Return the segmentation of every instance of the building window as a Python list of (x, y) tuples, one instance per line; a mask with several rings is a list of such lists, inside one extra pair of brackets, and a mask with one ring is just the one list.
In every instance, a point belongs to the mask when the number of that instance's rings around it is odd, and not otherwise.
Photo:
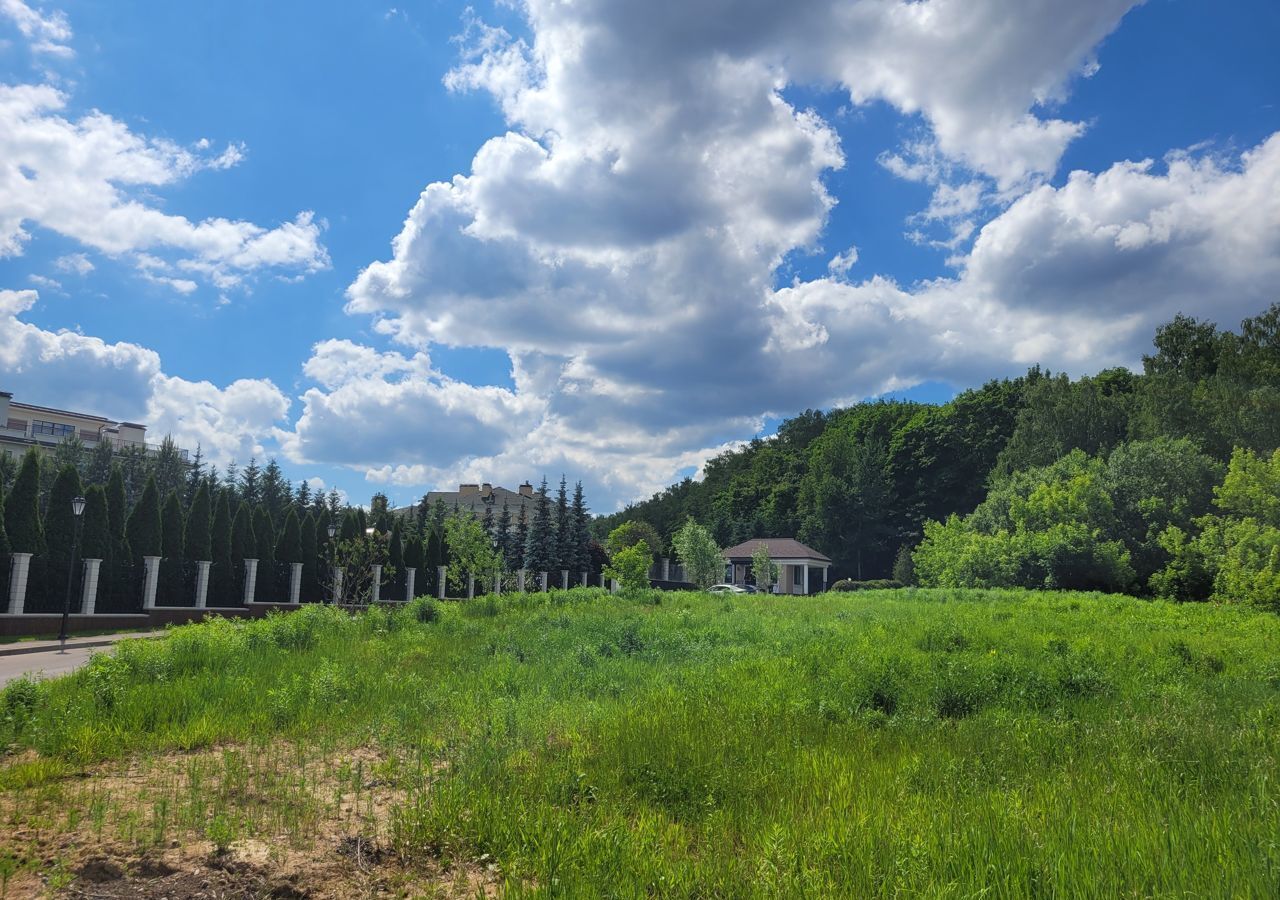
[(33, 420), (31, 424), (31, 432), (33, 436), (38, 435), (47, 435), (61, 438), (75, 434), (75, 427), (71, 425), (47, 422), (38, 420)]

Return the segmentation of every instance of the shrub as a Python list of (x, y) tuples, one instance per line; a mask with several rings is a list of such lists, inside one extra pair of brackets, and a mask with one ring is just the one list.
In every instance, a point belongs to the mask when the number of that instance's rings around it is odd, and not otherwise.
[(849, 579), (841, 579), (830, 586), (829, 590), (844, 592), (870, 590), (899, 589), (905, 586), (902, 582), (890, 579), (868, 580), (860, 581)]
[(440, 611), (435, 601), (427, 597), (417, 597), (406, 606), (406, 613), (417, 622), (424, 624), (430, 624), (438, 621), (440, 617)]

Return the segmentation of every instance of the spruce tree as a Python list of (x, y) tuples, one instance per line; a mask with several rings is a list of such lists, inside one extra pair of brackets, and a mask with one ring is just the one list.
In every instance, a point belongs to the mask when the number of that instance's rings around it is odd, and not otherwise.
[[(555, 526), (556, 570), (552, 581), (557, 584), (560, 577), (559, 570), (574, 570), (576, 560), (574, 527), (568, 502), (566, 477), (562, 474), (557, 494), (555, 514)], [(574, 573), (570, 571), (570, 579)], [(560, 585), (567, 588), (568, 584)]]
[(524, 556), (524, 567), (536, 575), (542, 572), (550, 573), (555, 569), (557, 561), (556, 539), (550, 503), (547, 492), (547, 483), (544, 476), (535, 499), (535, 512), (529, 527)]
[(190, 464), (187, 481), (183, 496), (184, 506), (189, 509), (194, 501), (195, 495), (201, 484), (205, 483), (205, 476), (201, 445), (198, 443)]
[(38, 502), (40, 482), (40, 451), (32, 448), (24, 456), (17, 475), (5, 501), (5, 526), (12, 553), (44, 554), (45, 550), (45, 540), (38, 510)]
[(256, 461), (256, 457), (251, 457), (250, 463), (240, 472), (239, 483), (240, 496), (243, 501), (249, 504), (251, 508), (256, 508), (261, 501), (261, 470)]
[(230, 606), (236, 603), (234, 594), (235, 574), (236, 570), (232, 550), (232, 516), (230, 508), (230, 495), (228, 491), (219, 488), (216, 495), (215, 509), (210, 528), (210, 557), (212, 561), (210, 576), (210, 598), (207, 605), (214, 606)]
[(231, 526), (231, 553), (233, 565), (233, 577), (232, 588), (236, 604), (242, 602), (245, 573), (245, 559), (255, 557), (257, 553), (251, 512), (247, 502), (240, 500)]
[(88, 485), (105, 485), (111, 476), (114, 459), (114, 450), (110, 441), (105, 439), (98, 442), (90, 453), (85, 480)]
[(262, 472), (260, 480), (260, 489), (261, 501), (274, 522), (283, 522), (285, 507), (291, 503), (292, 499), (291, 487), (285, 478), (279, 465), (275, 459), (271, 458)]
[(442, 532), (448, 512), (442, 497), (437, 497), (431, 509), (431, 526), (439, 532)]
[(72, 507), (73, 499), (82, 495), (83, 490), (78, 471), (75, 466), (67, 463), (62, 466), (51, 487), (43, 527), (45, 542), (47, 547), (45, 580), (43, 586), (46, 591), (46, 602), (50, 608), (59, 608), (65, 599), (69, 577), (74, 580), (75, 574), (71, 572), (73, 543), (77, 523)]
[(176, 492), (181, 496), (185, 492), (189, 475), (189, 465), (170, 435), (165, 435), (151, 464), (151, 473), (156, 480), (159, 493), (166, 503), (170, 492)]
[(484, 513), (482, 517), (482, 526), (486, 535), (492, 540), (495, 534), (495, 519), (492, 503), (486, 503)]
[(592, 567), (590, 525), (590, 517), (585, 501), (582, 483), (578, 481), (575, 486), (571, 510), (571, 520), (573, 531), (573, 574), (578, 578), (581, 572), (589, 572)]
[(212, 560), (212, 529), (209, 489), (207, 483), (201, 481), (191, 499), (186, 525), (185, 538), (185, 557), (190, 561)]
[(161, 514), (161, 525), (162, 529), (160, 574), (157, 596), (157, 604), (174, 606), (185, 605), (184, 601), (190, 599), (186, 590), (185, 565), (185, 544), (184, 537), (185, 525), (180, 497), (176, 488), (168, 493)]
[(529, 526), (527, 514), (527, 505), (522, 501), (513, 538), (510, 547), (510, 566), (514, 569), (518, 569), (524, 566), (524, 556), (529, 534)]
[(126, 525), (126, 535), (133, 561), (141, 565), (143, 557), (152, 556), (159, 557), (162, 553), (162, 530), (160, 500), (156, 480), (150, 476), (146, 481), (138, 502), (129, 516)]
[(303, 568), (302, 573), (301, 596), (302, 602), (318, 602), (320, 598), (320, 587), (318, 578), (319, 566), (319, 546), (316, 520), (309, 509), (303, 505), (305, 512), (300, 523), (300, 537)]
[(254, 508), (252, 521), (258, 561), (255, 600), (274, 603), (278, 600), (279, 582), (279, 574), (276, 564), (276, 531), (270, 514), (264, 504)]
[(511, 570), (519, 568), (518, 562), (514, 559), (513, 546), (513, 537), (511, 529), (511, 514), (508, 501), (504, 499), (501, 513), (498, 518), (496, 537), (496, 544), (498, 552), (505, 568)]
[(299, 484), (294, 496), (294, 500), (296, 505), (302, 514), (307, 514), (310, 510), (312, 499), (311, 488), (307, 481), (303, 480)]

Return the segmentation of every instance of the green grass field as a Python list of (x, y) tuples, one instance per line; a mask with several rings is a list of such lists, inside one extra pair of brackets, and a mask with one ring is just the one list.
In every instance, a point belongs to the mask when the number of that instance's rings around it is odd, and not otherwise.
[[(1007, 591), (896, 591), (795, 598), (654, 593), (633, 599), (577, 590), (347, 615), (323, 606), (249, 623), (220, 622), (177, 628), (166, 640), (128, 643), (75, 675), (45, 684), (17, 683), (4, 691), (0, 740), (11, 748), (0, 769), (7, 834), (80, 834), (59, 852), (73, 853), (91, 821), (99, 842), (140, 846), (195, 834), (221, 848), (249, 838), (305, 843), (330, 799), (306, 786), (323, 784), (355, 828), (370, 829), (404, 867), (428, 859), (487, 865), (507, 895), (653, 897), (1280, 897), (1280, 617), (1239, 608), (1153, 603), (1117, 596)], [(142, 771), (172, 758), (189, 760), (140, 804), (124, 807), (76, 774), (127, 764)], [(374, 748), (380, 778), (370, 781), (321, 764), (350, 748)], [(37, 856), (0, 838), (7, 873), (35, 866)], [(360, 804), (362, 784), (392, 785), (389, 802)]]

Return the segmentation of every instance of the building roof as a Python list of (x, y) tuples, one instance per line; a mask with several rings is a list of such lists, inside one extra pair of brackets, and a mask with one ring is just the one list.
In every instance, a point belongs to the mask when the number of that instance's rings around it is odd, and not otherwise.
[(25, 409), (40, 412), (44, 412), (71, 417), (86, 419), (106, 423), (112, 421), (104, 417), (96, 415), (25, 403), (17, 401), (13, 401), (10, 407)]
[(743, 559), (750, 558), (762, 542), (767, 547), (770, 557), (774, 559), (809, 559), (824, 562), (831, 562), (830, 558), (792, 538), (753, 538), (734, 547), (724, 550), (722, 554), (726, 559)]
[[(492, 486), (487, 494), (477, 485), (473, 485), (471, 491), (431, 491), (426, 494), (428, 507), (441, 500), (450, 513), (455, 505), (461, 510), (468, 510), (474, 514), (481, 515), (486, 506), (492, 506), (496, 515), (501, 509), (505, 501), (508, 504), (513, 516), (518, 515), (519, 508), (523, 505), (532, 506), (537, 499), (536, 493), (530, 496), (498, 486)], [(395, 511), (404, 512), (413, 507), (403, 507)]]

